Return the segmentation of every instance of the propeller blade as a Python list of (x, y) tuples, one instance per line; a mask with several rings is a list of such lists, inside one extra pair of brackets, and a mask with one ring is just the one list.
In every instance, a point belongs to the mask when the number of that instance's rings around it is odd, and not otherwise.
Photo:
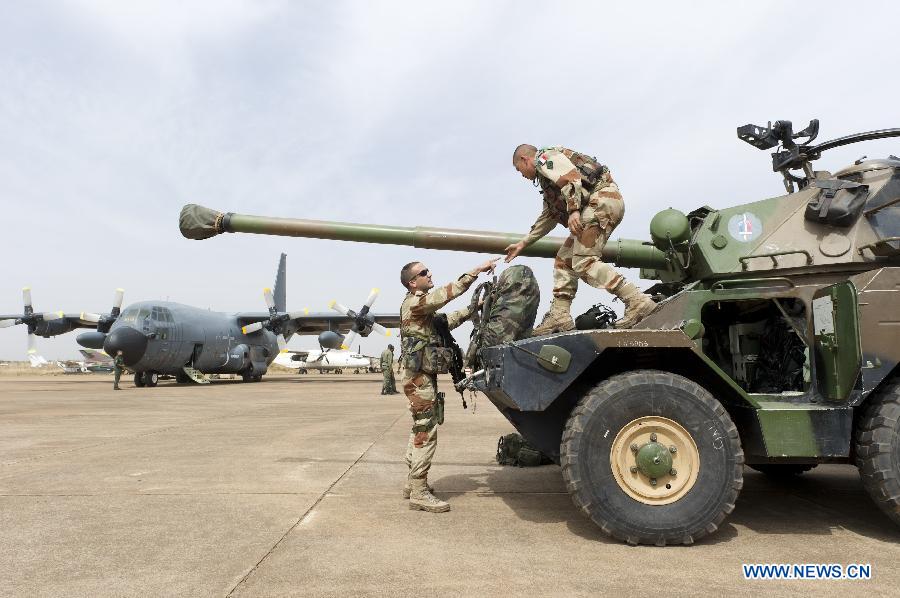
[(282, 334), (279, 333), (276, 337), (276, 340), (280, 351), (283, 351), (287, 346), (287, 342)]
[(42, 321), (50, 321), (59, 319), (63, 317), (63, 312), (46, 312), (41, 314)]
[(270, 288), (264, 288), (263, 293), (264, 299), (267, 306), (270, 312), (275, 311), (275, 301), (273, 293)]
[(378, 323), (374, 323), (372, 326), (372, 332), (376, 332), (385, 336), (391, 336), (390, 331)]
[(341, 349), (349, 349), (357, 338), (358, 334), (355, 330), (351, 330), (347, 336), (345, 337), (341, 346)]
[(349, 313), (349, 309), (344, 306), (336, 301), (332, 300), (329, 304), (329, 307), (334, 310), (343, 315), (347, 316)]
[(288, 314), (288, 318), (292, 320), (295, 319), (302, 317), (308, 314), (308, 310), (302, 310), (304, 311), (289, 312)]
[(32, 307), (32, 302), (31, 287), (25, 287), (22, 289), (23, 293), (23, 304), (28, 308)]
[(27, 351), (29, 354), (33, 354), (37, 352), (36, 341), (36, 335), (29, 332), (28, 336), (28, 340)]
[(373, 304), (379, 293), (379, 288), (373, 288), (370, 293), (365, 303), (366, 308), (370, 308)]
[(7, 319), (3, 320), (0, 320), (0, 328), (3, 328), (10, 327), (17, 324), (17, 320), (15, 319)]
[(115, 292), (113, 305), (114, 309), (120, 310), (123, 302), (124, 296), (124, 289), (118, 287)]
[(261, 330), (264, 326), (264, 322), (255, 322), (242, 327), (242, 334), (249, 334)]
[(86, 322), (97, 323), (99, 322), (102, 316), (98, 314), (86, 312), (80, 312), (79, 319)]

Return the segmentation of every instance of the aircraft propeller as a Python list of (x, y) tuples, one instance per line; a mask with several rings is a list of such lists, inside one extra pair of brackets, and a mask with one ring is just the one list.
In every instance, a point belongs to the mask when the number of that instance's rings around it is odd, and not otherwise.
[(22, 324), (26, 325), (28, 334), (27, 347), (28, 354), (35, 354), (37, 350), (36, 347), (36, 330), (38, 325), (42, 323), (59, 319), (62, 315), (61, 312), (50, 312), (36, 313), (33, 308), (32, 301), (31, 287), (23, 287), (23, 313), (15, 315), (4, 319), (0, 319), (0, 328), (4, 328)]
[(268, 319), (252, 323), (242, 327), (242, 333), (249, 334), (258, 331), (264, 328), (275, 334), (279, 350), (285, 350), (287, 343), (283, 333), (283, 325), (290, 320), (298, 318), (305, 314), (308, 310), (293, 312), (285, 312), (279, 313), (275, 306), (275, 299), (271, 288), (264, 288), (263, 294), (270, 316)]
[(81, 312), (78, 318), (84, 321), (97, 324), (97, 331), (103, 333), (107, 333), (121, 313), (121, 308), (124, 297), (124, 289), (120, 288), (115, 290), (113, 306), (108, 314), (100, 314), (88, 312)]
[(372, 331), (390, 337), (390, 333), (386, 328), (375, 322), (373, 317), (369, 313), (370, 309), (378, 295), (379, 289), (373, 287), (363, 307), (357, 312), (351, 310), (334, 300), (330, 302), (329, 307), (349, 318), (353, 320), (350, 333), (344, 338), (341, 345), (340, 349), (349, 349), (358, 336), (368, 336)]

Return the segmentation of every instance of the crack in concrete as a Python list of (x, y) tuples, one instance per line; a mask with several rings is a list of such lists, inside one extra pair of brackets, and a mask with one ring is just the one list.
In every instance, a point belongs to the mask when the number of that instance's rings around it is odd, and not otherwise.
[(226, 598), (233, 596), (240, 586), (244, 584), (258, 569), (263, 562), (282, 544), (292, 531), (298, 527), (314, 510), (320, 503), (343, 478), (358, 464), (374, 445), (384, 437), (407, 413), (402, 413), (385, 428), (379, 436), (375, 438), (353, 463), (348, 466), (343, 473), (328, 486), (315, 501), (285, 532), (263, 556), (238, 582), (227, 594)]

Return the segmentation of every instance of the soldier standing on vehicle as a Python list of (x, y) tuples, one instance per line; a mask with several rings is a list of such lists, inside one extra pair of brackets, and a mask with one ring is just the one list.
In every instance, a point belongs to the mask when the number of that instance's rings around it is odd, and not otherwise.
[(608, 169), (589, 156), (561, 147), (550, 147), (539, 150), (532, 145), (520, 144), (513, 154), (513, 165), (522, 176), (541, 188), (543, 196), (543, 210), (522, 241), (506, 246), (506, 262), (510, 262), (527, 247), (562, 223), (571, 233), (555, 257), (553, 277), (554, 282), (552, 306), (534, 331), (535, 336), (574, 329), (575, 325), (570, 313), (571, 303), (576, 293), (579, 278), (592, 286), (608, 290), (625, 304), (625, 315), (615, 323), (617, 328), (630, 328), (652, 312), (656, 306), (652, 299), (601, 259), (601, 253), (612, 232), (624, 216), (623, 198)]
[(394, 356), (393, 352), (395, 348), (390, 343), (380, 356), (380, 365), (383, 376), (383, 385), (381, 394), (386, 395), (399, 394), (396, 388), (395, 377), (393, 371)]
[(403, 495), (410, 499), (409, 509), (433, 512), (445, 512), (450, 510), (449, 503), (436, 498), (427, 482), (427, 477), (437, 445), (437, 427), (443, 420), (443, 393), (437, 393), (437, 374), (448, 372), (449, 360), (448, 349), (443, 347), (434, 323), (435, 317), (446, 317), (449, 330), (457, 327), (471, 316), (471, 311), (467, 308), (447, 314), (437, 314), (437, 310), (464, 293), (482, 272), (493, 272), (499, 258), (494, 258), (465, 273), (454, 282), (442, 286), (431, 292), (433, 285), (431, 272), (422, 262), (411, 262), (401, 269), (401, 282), (408, 292), (401, 306), (401, 362), (403, 369), (402, 383), (413, 420), (413, 424), (406, 452), (406, 461), (409, 468), (408, 480)]
[(120, 390), (119, 383), (122, 373), (124, 369), (124, 361), (123, 354), (122, 350), (118, 350), (114, 359), (113, 366), (114, 364), (114, 390)]

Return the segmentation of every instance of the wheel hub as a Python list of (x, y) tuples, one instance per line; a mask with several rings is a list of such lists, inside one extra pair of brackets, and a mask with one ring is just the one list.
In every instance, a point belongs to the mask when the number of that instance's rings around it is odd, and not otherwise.
[(645, 476), (649, 478), (659, 478), (669, 473), (672, 468), (672, 457), (669, 448), (657, 442), (651, 441), (640, 447), (636, 455), (636, 461), (638, 470)]
[(690, 433), (675, 421), (663, 417), (649, 416), (636, 419), (623, 426), (615, 438), (611, 447), (610, 462), (614, 477), (622, 490), (636, 500), (645, 504), (658, 505), (670, 504), (678, 500), (690, 491), (696, 481), (700, 462), (698, 449)]

